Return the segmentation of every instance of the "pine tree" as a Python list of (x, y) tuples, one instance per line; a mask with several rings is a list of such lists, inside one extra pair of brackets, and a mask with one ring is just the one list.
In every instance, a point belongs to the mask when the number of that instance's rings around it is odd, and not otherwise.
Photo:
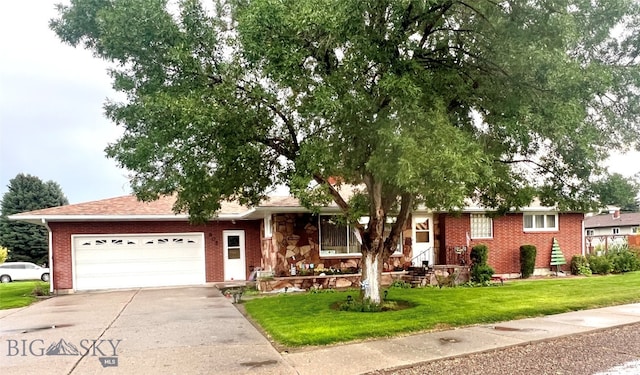
[(44, 182), (37, 177), (23, 174), (18, 174), (14, 179), (10, 180), (7, 193), (2, 196), (0, 223), (0, 246), (10, 249), (8, 261), (27, 261), (39, 264), (48, 263), (48, 234), (46, 228), (39, 225), (8, 220), (8, 216), (22, 212), (58, 206), (67, 205), (68, 201), (58, 184), (52, 181)]

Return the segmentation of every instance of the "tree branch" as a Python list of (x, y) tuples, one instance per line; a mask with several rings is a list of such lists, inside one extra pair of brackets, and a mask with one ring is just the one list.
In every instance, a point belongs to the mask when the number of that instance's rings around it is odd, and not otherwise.
[(402, 193), (401, 196), (401, 204), (400, 211), (396, 219), (396, 222), (392, 225), (390, 234), (385, 241), (384, 251), (386, 256), (390, 255), (394, 252), (399, 240), (401, 237), (401, 233), (406, 223), (409, 219), (413, 207), (413, 195), (409, 193)]

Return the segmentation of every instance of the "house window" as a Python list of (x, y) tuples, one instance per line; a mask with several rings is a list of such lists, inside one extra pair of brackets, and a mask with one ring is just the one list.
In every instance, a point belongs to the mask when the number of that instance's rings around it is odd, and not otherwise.
[(558, 218), (557, 214), (548, 214), (537, 213), (533, 214), (523, 214), (523, 226), (525, 231), (550, 231), (558, 229)]
[(421, 222), (417, 222), (416, 221), (414, 230), (415, 228), (416, 243), (429, 243), (430, 241), (429, 219), (425, 219), (425, 221)]
[(320, 240), (320, 249), (321, 255), (360, 254), (360, 244), (355, 234), (348, 225), (343, 224), (338, 221), (336, 216), (319, 216)]
[(594, 234), (594, 230), (592, 229), (587, 229), (586, 231), (586, 235), (589, 236), (593, 236)]
[[(356, 229), (349, 225), (344, 224), (335, 216), (321, 215), (319, 217), (320, 255), (324, 256), (329, 255), (347, 255), (352, 254), (357, 255), (361, 254), (361, 243)], [(383, 238), (387, 238), (391, 231), (391, 223), (384, 226)], [(400, 240), (394, 253), (400, 253), (402, 240)], [(366, 225), (368, 222), (368, 216), (360, 219), (361, 224)], [(396, 219), (391, 217), (389, 221), (393, 222)]]
[(632, 227), (631, 230), (632, 234), (636, 234), (640, 233), (640, 227)]
[(612, 228), (612, 234), (616, 235), (620, 233), (620, 230), (617, 226), (616, 228)]
[(493, 234), (492, 230), (493, 222), (491, 217), (488, 217), (484, 214), (471, 214), (470, 217), (471, 238), (477, 239), (484, 238), (492, 238)]

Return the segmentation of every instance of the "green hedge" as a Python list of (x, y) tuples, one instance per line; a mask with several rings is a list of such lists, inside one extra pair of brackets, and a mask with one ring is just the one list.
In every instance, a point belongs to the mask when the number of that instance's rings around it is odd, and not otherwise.
[(494, 271), (491, 267), (487, 265), (488, 255), (488, 248), (485, 244), (480, 244), (473, 247), (470, 254), (470, 258), (472, 263), (470, 271), (471, 282), (481, 283), (483, 284), (490, 281)]
[(534, 245), (521, 245), (520, 248), (520, 270), (522, 278), (529, 278), (534, 272), (537, 250)]
[(623, 245), (621, 246), (612, 246), (605, 255), (598, 256), (594, 255), (590, 255), (587, 257), (588, 263), (592, 273), (597, 274), (620, 273), (635, 271), (640, 270), (640, 258), (637, 252), (629, 250), (628, 246)]

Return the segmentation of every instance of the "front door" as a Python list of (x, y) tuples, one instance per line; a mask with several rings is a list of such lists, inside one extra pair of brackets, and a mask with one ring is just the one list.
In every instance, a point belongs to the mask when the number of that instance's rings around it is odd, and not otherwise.
[(246, 280), (245, 249), (245, 235), (243, 230), (228, 230), (223, 232), (224, 271), (224, 280)]
[(412, 250), (413, 254), (412, 257), (414, 266), (422, 266), (423, 262), (428, 261), (429, 266), (434, 266), (433, 235), (433, 219), (432, 215), (421, 215), (419, 216), (413, 216), (412, 222), (413, 226), (412, 241)]

